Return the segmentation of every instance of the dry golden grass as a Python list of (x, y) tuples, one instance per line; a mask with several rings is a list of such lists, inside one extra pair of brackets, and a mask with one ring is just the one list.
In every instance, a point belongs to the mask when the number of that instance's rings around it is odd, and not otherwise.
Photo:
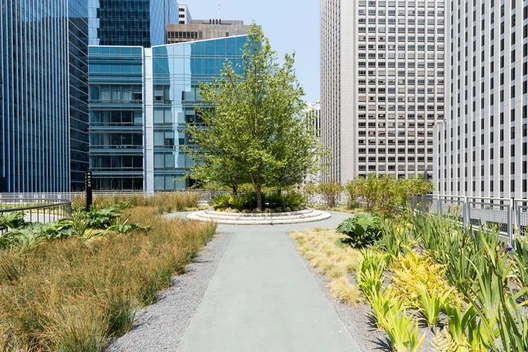
[(359, 288), (355, 285), (351, 284), (349, 280), (344, 276), (334, 279), (327, 284), (327, 287), (331, 293), (335, 298), (341, 302), (348, 303), (353, 305), (364, 301), (364, 298)]
[(345, 245), (340, 245), (340, 239), (344, 238), (343, 235), (336, 233), (333, 229), (325, 230), (316, 228), (312, 231), (294, 232), (289, 235), (297, 242), (297, 249), (309, 262), (315, 268), (332, 280), (329, 287), (332, 293), (336, 299), (352, 303), (360, 301), (360, 292), (349, 282), (347, 277), (349, 273), (353, 273), (362, 259), (360, 251)]
[(212, 223), (199, 223), (182, 220), (167, 220), (158, 215), (158, 209), (154, 207), (139, 207), (126, 210), (129, 221), (154, 228), (147, 233), (137, 231), (126, 234), (114, 234), (89, 240), (77, 237), (45, 243), (33, 249), (16, 252), (0, 251), (0, 350), (66, 351), (102, 351), (109, 337), (121, 335), (130, 328), (137, 307), (150, 304), (155, 301), (157, 292), (169, 286), (173, 274), (181, 273), (203, 245), (214, 235), (215, 227)]
[[(96, 207), (101, 208), (107, 207), (122, 202), (128, 202), (132, 207), (141, 206), (156, 207), (159, 213), (164, 213), (174, 211), (179, 211), (190, 208), (198, 208), (199, 194), (198, 192), (159, 192), (152, 196), (140, 193), (136, 193), (126, 194), (126, 193), (111, 195), (94, 195), (93, 203)], [(85, 200), (84, 196), (77, 195), (71, 199), (74, 207), (85, 207)]]

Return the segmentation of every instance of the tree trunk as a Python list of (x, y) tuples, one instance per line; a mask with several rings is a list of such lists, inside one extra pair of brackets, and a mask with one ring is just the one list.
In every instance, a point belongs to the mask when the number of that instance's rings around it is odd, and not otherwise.
[(257, 208), (260, 212), (261, 211), (263, 210), (262, 203), (262, 186), (260, 185), (255, 185), (255, 189), (257, 200)]

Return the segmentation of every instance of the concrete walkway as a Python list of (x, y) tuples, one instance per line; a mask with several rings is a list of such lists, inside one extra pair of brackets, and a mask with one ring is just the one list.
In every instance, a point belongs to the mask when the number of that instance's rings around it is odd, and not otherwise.
[(333, 213), (332, 219), (306, 224), (266, 226), (219, 225), (219, 231), (233, 233), (233, 237), (198, 309), (178, 349), (179, 352), (245, 351), (303, 352), (314, 351), (360, 351), (356, 344), (308, 270), (287, 235), (289, 231), (318, 227), (334, 227), (350, 215)]

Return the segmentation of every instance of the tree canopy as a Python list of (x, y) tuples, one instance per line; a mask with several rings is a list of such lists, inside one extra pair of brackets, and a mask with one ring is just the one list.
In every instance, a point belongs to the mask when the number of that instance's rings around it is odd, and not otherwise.
[(200, 84), (200, 94), (202, 103), (196, 107), (201, 122), (188, 124), (188, 133), (196, 145), (190, 152), (196, 163), (192, 170), (192, 177), (204, 183), (213, 182), (230, 187), (235, 191), (240, 184), (251, 183), (257, 195), (258, 208), (262, 209), (262, 187), (271, 187), (282, 188), (303, 182), (308, 172), (318, 165), (320, 148), (312, 129), (313, 124), (302, 115), (306, 105), (302, 98), (303, 90), (296, 78), (294, 66), (294, 55), (285, 55), (283, 63), (279, 63), (275, 52), (259, 27), (253, 24), (242, 51), (242, 60), (236, 64), (227, 60), (220, 75), (209, 83)]

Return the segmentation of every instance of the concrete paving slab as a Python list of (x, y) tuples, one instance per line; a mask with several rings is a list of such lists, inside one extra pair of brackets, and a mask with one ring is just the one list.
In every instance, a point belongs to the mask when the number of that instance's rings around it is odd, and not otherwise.
[(315, 224), (260, 226), (221, 225), (219, 230), (223, 232), (233, 232), (233, 237), (211, 282), (200, 306), (179, 347), (179, 352), (225, 351), (234, 352), (283, 351), (287, 352), (332, 351), (361, 351), (356, 344), (317, 284), (287, 236), (289, 231), (316, 227), (334, 227), (349, 216), (345, 214), (334, 213), (331, 219)]

